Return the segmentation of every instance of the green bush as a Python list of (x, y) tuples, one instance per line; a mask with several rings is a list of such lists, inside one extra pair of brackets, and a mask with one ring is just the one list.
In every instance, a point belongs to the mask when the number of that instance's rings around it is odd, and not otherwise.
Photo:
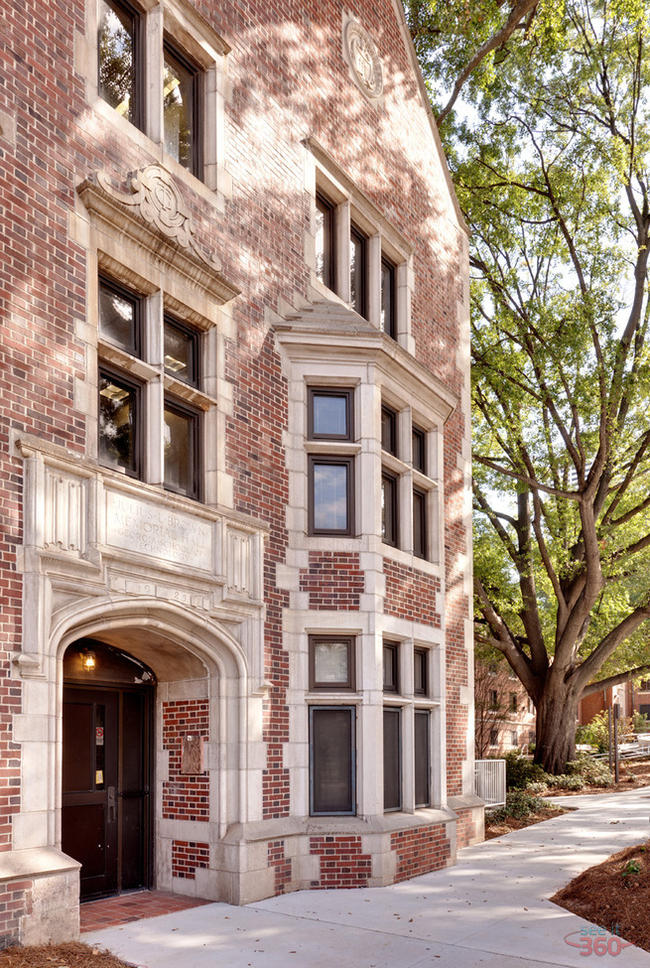
[(567, 764), (567, 773), (571, 776), (580, 776), (587, 784), (601, 786), (609, 786), (613, 784), (614, 780), (613, 776), (605, 762), (593, 758), (586, 754), (580, 754), (575, 760), (571, 761)]
[(650, 720), (642, 713), (635, 711), (632, 717), (632, 722), (634, 733), (643, 733), (650, 732)]
[(517, 819), (524, 819), (534, 814), (539, 812), (550, 805), (545, 801), (538, 797), (533, 796), (523, 790), (517, 789), (506, 793), (506, 806), (490, 812), (490, 819), (499, 822), (512, 818)]
[(504, 757), (506, 764), (506, 786), (508, 790), (524, 790), (530, 782), (535, 782), (543, 780), (545, 775), (542, 767), (534, 763), (529, 759), (521, 754), (519, 750), (513, 750), (506, 753)]
[(546, 793), (548, 788), (548, 784), (544, 781), (532, 781), (527, 784), (524, 792), (534, 795), (538, 795)]

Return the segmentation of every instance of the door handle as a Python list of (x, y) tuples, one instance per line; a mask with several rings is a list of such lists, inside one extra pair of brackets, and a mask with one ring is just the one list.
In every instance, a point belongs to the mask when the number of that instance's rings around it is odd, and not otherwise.
[(116, 790), (115, 786), (109, 786), (107, 790), (107, 803), (108, 823), (116, 823)]

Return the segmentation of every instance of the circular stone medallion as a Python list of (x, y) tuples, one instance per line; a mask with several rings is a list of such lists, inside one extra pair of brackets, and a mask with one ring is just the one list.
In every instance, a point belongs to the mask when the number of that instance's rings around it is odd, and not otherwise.
[(354, 20), (350, 20), (345, 29), (345, 40), (349, 61), (357, 81), (362, 90), (371, 98), (376, 98), (380, 96), (383, 90), (383, 77), (381, 61), (375, 44), (365, 29)]

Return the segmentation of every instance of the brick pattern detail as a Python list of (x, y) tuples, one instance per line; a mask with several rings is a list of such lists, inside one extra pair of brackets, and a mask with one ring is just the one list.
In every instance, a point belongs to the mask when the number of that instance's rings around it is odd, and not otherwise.
[(358, 610), (360, 605), (360, 596), (364, 590), (364, 575), (360, 567), (360, 555), (355, 553), (319, 552), (309, 552), (309, 568), (300, 572), (300, 591), (309, 593), (309, 608), (319, 610), (352, 610)]
[(475, 842), (477, 835), (476, 823), (473, 818), (473, 814), (471, 809), (462, 810), (456, 811), (458, 817), (456, 826), (457, 836), (457, 849), (466, 847)]
[(32, 880), (10, 882), (0, 886), (0, 949), (5, 948), (19, 941), (20, 917), (32, 914), (31, 895), (33, 884)]
[(397, 856), (395, 883), (427, 872), (445, 867), (451, 856), (450, 844), (447, 838), (444, 824), (436, 824), (430, 826), (420, 827), (396, 832), (391, 835), (391, 850), (395, 851)]
[(163, 783), (163, 818), (209, 822), (209, 779), (207, 775), (184, 775), (180, 774), (182, 741), (184, 735), (198, 733), (203, 736), (209, 736), (209, 712), (207, 700), (178, 700), (163, 703), (163, 748), (169, 751), (169, 780)]
[(205, 843), (172, 840), (172, 876), (193, 880), (197, 868), (207, 869), (209, 865), (209, 844)]
[(384, 607), (386, 613), (432, 626), (436, 628), (441, 628), (441, 616), (436, 610), (436, 595), (440, 590), (440, 581), (436, 578), (397, 563), (388, 558), (384, 558), (384, 571), (386, 582), (386, 593)]
[(371, 855), (362, 853), (361, 836), (316, 836), (310, 838), (310, 854), (320, 856), (320, 878), (318, 882), (312, 882), (311, 887), (315, 889), (336, 888), (354, 888), (367, 886), (372, 870)]
[(275, 894), (279, 894), (284, 893), (292, 878), (292, 863), (291, 858), (285, 856), (285, 844), (284, 840), (268, 841), (268, 866), (274, 868), (275, 874)]

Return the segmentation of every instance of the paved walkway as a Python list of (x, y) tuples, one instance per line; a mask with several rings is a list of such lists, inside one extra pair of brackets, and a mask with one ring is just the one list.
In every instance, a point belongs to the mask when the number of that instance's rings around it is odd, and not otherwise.
[(607, 964), (622, 968), (650, 968), (650, 954), (629, 945), (618, 953), (619, 941), (612, 940), (609, 953), (584, 955), (580, 946), (588, 937), (596, 941), (595, 927), (546, 900), (580, 871), (601, 862), (612, 853), (649, 838), (650, 788), (619, 794), (565, 798), (567, 804), (579, 810), (462, 851), (457, 866), (382, 889), (299, 892), (238, 908), (218, 903), (84, 935), (86, 942), (107, 947), (132, 964), (154, 968), (367, 968), (538, 968)]

